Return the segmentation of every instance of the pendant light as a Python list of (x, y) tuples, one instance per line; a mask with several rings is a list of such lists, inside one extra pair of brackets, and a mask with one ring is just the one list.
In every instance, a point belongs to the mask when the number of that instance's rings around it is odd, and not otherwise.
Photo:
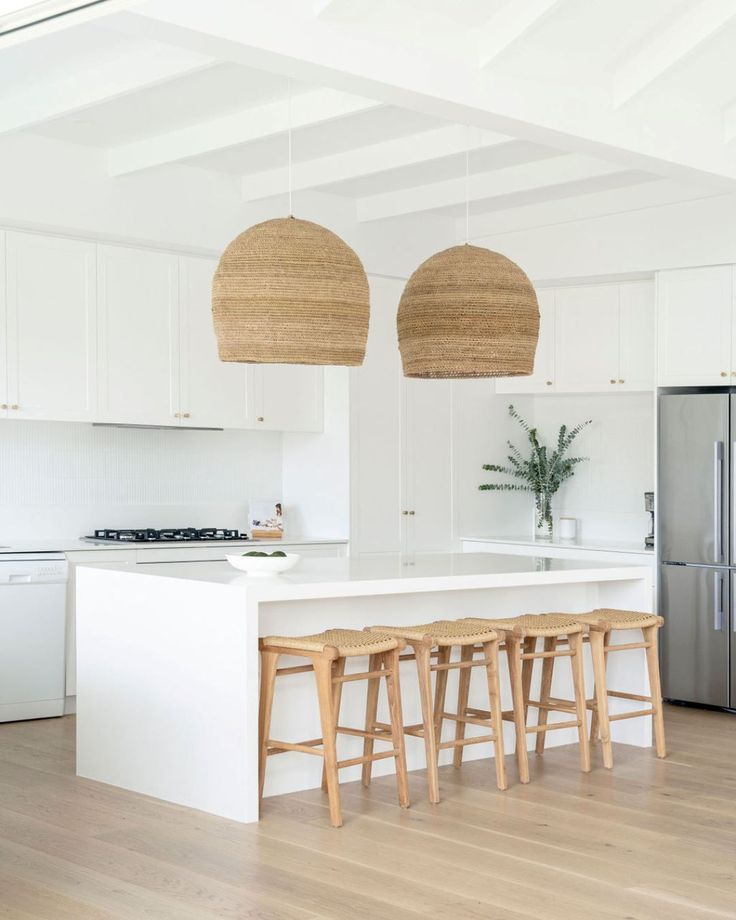
[(313, 222), (294, 218), (292, 212), (292, 161), (291, 84), (288, 99), (288, 164), (289, 216), (253, 225), (235, 238), (223, 252), (213, 279), (212, 310), (220, 360), (228, 362), (357, 366), (364, 360), (369, 318), (369, 291), (366, 273), (358, 256), (342, 239), (326, 228)]
[(469, 149), (466, 147), (466, 180), (465, 243), (437, 253), (420, 265), (408, 280), (400, 301), (397, 318), (397, 329), (404, 376), (418, 378), (469, 378), (530, 375), (533, 371), (539, 328), (539, 312), (537, 298), (530, 280), (520, 267), (501, 253), (469, 244)]

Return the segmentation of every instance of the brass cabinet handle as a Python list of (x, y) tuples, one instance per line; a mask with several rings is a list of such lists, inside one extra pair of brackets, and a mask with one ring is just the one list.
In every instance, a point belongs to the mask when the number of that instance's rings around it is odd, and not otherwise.
[(610, 383), (612, 384), (616, 384), (616, 379), (610, 379)]
[(721, 377), (726, 377), (728, 376), (727, 372), (723, 371), (720, 374)]
[(736, 376), (736, 371), (732, 371), (731, 374), (732, 377)]
[(551, 386), (553, 385), (553, 381), (549, 380), (547, 380), (546, 383), (547, 386)]
[(264, 421), (264, 417), (260, 416), (256, 418), (258, 422), (262, 422)]
[(623, 379), (619, 379), (618, 382), (620, 384), (624, 384), (625, 382), (625, 380)]
[(173, 414), (173, 417), (178, 419), (179, 418), (181, 417), (180, 413), (177, 412)]
[(10, 407), (11, 410), (17, 410), (20, 408), (18, 404), (12, 404)]
[(9, 408), (8, 404), (0, 404), (0, 409), (5, 410), (6, 410)]
[(186, 412), (188, 413), (183, 413), (182, 417), (187, 419), (191, 417), (190, 414), (191, 413)]
[(414, 516), (415, 515), (415, 511), (412, 510), (408, 512), (410, 516)]
[(409, 514), (410, 513), (406, 510), (402, 510), (401, 514), (405, 516)]

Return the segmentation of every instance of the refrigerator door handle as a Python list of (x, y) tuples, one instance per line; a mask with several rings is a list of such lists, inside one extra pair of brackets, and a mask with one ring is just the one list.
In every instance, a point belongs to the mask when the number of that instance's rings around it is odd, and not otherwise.
[(713, 574), (715, 579), (714, 594), (714, 631), (723, 631), (724, 614), (723, 605), (723, 592), (724, 578), (723, 573), (717, 572)]
[(723, 529), (722, 512), (723, 490), (723, 473), (724, 445), (723, 441), (714, 441), (714, 522), (715, 554), (716, 562), (724, 562), (723, 547)]

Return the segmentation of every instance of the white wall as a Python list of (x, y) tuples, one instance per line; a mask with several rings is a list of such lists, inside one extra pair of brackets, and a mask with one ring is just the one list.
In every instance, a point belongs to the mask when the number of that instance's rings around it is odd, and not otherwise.
[(7, 420), (0, 423), (0, 540), (79, 536), (104, 527), (126, 527), (209, 526), (248, 529), (248, 500), (278, 497), (281, 493), (281, 434), (269, 432), (154, 430), (95, 427), (91, 425)]

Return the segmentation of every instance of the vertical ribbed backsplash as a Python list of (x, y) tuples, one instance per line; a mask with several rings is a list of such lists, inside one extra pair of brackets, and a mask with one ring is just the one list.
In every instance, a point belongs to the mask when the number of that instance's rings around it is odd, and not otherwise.
[(247, 526), (247, 507), (249, 498), (278, 498), (281, 494), (282, 447), (280, 433), (236, 431), (190, 431), (96, 427), (86, 424), (2, 420), (0, 424), (0, 540), (43, 537), (74, 536), (98, 527), (144, 526)]

